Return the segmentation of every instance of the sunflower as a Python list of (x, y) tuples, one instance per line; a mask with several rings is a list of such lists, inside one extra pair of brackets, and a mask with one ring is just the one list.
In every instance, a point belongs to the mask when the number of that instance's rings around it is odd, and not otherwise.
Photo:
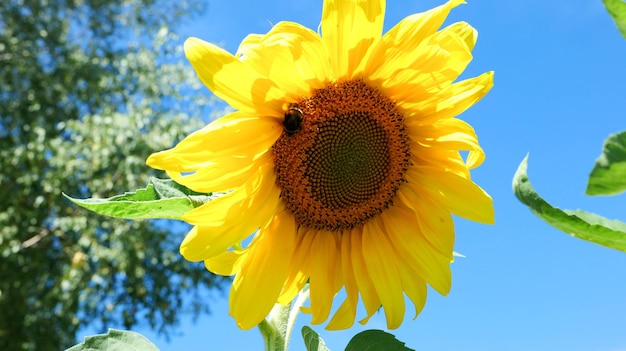
[(345, 297), (328, 322), (327, 329), (346, 329), (354, 324), (360, 295), (366, 314), (359, 322), (364, 323), (382, 306), (389, 329), (398, 328), (405, 317), (405, 295), (414, 303), (417, 317), (426, 300), (427, 284), (444, 296), (450, 291), (454, 236), (452, 214), (482, 223), (494, 223), (492, 198), (471, 180), (469, 170), (483, 163), (484, 153), (471, 126), (455, 117), (482, 98), (493, 86), (493, 71), (455, 83), (471, 59), (477, 33), (469, 24), (460, 21), (439, 30), (450, 11), (464, 1), (452, 0), (436, 8), (406, 17), (382, 36), (385, 0), (324, 0), (320, 34), (293, 22), (279, 22), (266, 34), (247, 35), (235, 55), (199, 39), (190, 37), (184, 44), (185, 53), (202, 82), (235, 110), (185, 138), (172, 149), (150, 155), (147, 165), (165, 171), (176, 181), (198, 192), (227, 192), (224, 196), (189, 211), (183, 219), (194, 226), (181, 244), (180, 252), (188, 261), (203, 261), (209, 271), (223, 275), (235, 275), (229, 298), (230, 312), (240, 328), (247, 329), (259, 324), (276, 303), (288, 304), (308, 282), (312, 324), (328, 321), (337, 293), (344, 288)]

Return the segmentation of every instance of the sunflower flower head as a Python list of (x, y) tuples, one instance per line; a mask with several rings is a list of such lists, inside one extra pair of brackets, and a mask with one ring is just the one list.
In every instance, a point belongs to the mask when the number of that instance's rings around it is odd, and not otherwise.
[[(493, 72), (455, 82), (471, 60), (477, 33), (468, 23), (460, 22), (441, 28), (450, 10), (464, 1), (452, 0), (429, 11), (408, 16), (382, 35), (385, 1), (324, 0), (320, 34), (293, 22), (279, 22), (266, 35), (252, 34), (245, 38), (235, 55), (200, 39), (190, 38), (185, 43), (185, 52), (200, 79), (210, 90), (236, 110), (192, 134), (171, 149), (151, 155), (147, 161), (150, 167), (165, 170), (176, 181), (198, 192), (226, 191), (226, 195), (189, 211), (183, 218), (194, 226), (181, 245), (181, 254), (190, 261), (204, 261), (208, 270), (221, 275), (235, 275), (229, 300), (230, 312), (240, 327), (247, 330), (261, 322), (275, 303), (288, 304), (308, 281), (310, 290), (310, 311), (313, 325), (329, 320), (327, 329), (346, 329), (354, 324), (360, 299), (367, 314), (359, 321), (364, 324), (382, 305), (389, 329), (400, 327), (405, 315), (405, 295), (414, 304), (416, 318), (426, 301), (427, 285), (444, 295), (450, 291), (454, 236), (452, 214), (482, 223), (494, 223), (492, 198), (471, 180), (469, 170), (480, 165), (485, 158), (472, 126), (455, 117), (481, 99), (493, 86)], [(346, 297), (330, 315), (337, 292), (343, 289)]]

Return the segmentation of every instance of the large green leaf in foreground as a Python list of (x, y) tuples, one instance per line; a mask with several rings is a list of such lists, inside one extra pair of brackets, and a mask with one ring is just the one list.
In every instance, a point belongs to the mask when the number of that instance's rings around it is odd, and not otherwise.
[(626, 38), (626, 3), (622, 0), (603, 0), (605, 6), (607, 10), (615, 22), (616, 25), (622, 36)]
[(74, 199), (65, 194), (63, 195), (74, 203), (82, 207), (97, 213), (117, 218), (134, 219), (151, 219), (155, 218), (176, 219), (180, 220), (186, 212), (207, 202), (216, 196), (204, 193), (197, 193), (171, 180), (163, 180), (155, 178), (151, 178), (146, 188), (105, 199), (98, 198), (80, 199)]
[(158, 348), (142, 335), (134, 332), (111, 329), (110, 328), (108, 333), (85, 337), (84, 342), (76, 345), (66, 350), (67, 351), (158, 351)]
[(620, 133), (611, 135), (605, 140), (602, 153), (598, 158), (590, 175), (586, 191), (587, 195), (614, 195), (626, 191), (626, 131)]
[(527, 171), (527, 166), (528, 156), (526, 156), (519, 166), (513, 180), (513, 189), (515, 194), (520, 201), (526, 205), (538, 216), (556, 228), (565, 232), (575, 237), (605, 246), (626, 252), (626, 224), (619, 221), (610, 220), (594, 214), (578, 210), (579, 211), (562, 210), (552, 206), (538, 195), (532, 186), (528, 178)]

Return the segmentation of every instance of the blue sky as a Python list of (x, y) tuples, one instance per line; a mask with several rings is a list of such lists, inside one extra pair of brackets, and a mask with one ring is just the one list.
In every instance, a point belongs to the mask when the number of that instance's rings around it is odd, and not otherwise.
[[(537, 191), (550, 203), (563, 208), (588, 210), (612, 218), (626, 220), (624, 197), (591, 197), (584, 195), (587, 177), (606, 137), (610, 134), (626, 129), (626, 98), (621, 85), (626, 79), (626, 44), (599, 0), (543, 1), (468, 0), (468, 4), (454, 9), (447, 23), (466, 20), (479, 31), (474, 60), (461, 78), (468, 78), (489, 70), (495, 70), (495, 86), (483, 100), (460, 117), (474, 126), (487, 156), (486, 162), (473, 173), (473, 179), (493, 196), (496, 210), (496, 225), (487, 226), (456, 218), (457, 250), (466, 256), (453, 263), (453, 288), (446, 298), (431, 290), (425, 309), (415, 321), (408, 318), (394, 334), (415, 350), (558, 350), (613, 351), (626, 350), (626, 254), (575, 239), (552, 228), (535, 216), (512, 195), (511, 180), (519, 162), (530, 152), (529, 175)], [(322, 0), (215, 0), (208, 2), (206, 14), (181, 28), (181, 37), (195, 36), (221, 45), (233, 53), (247, 33), (266, 33), (272, 24), (284, 20), (295, 21), (315, 29), (320, 21)], [(190, 320), (183, 321), (180, 334), (167, 341), (144, 329), (138, 329), (157, 344), (161, 351), (186, 350), (191, 351), (236, 349), (263, 350), (262, 340), (257, 330), (240, 331), (228, 314), (225, 294), (214, 298), (211, 315), (200, 318), (195, 324)], [(392, 0), (387, 3), (386, 30), (405, 16), (439, 5), (443, 0)], [(359, 325), (348, 331), (326, 332), (322, 326), (314, 326), (332, 350), (343, 350), (350, 337), (364, 328)], [(311, 318), (301, 314), (290, 350), (305, 350), (298, 330)], [(373, 317), (366, 328), (385, 329), (384, 315)]]

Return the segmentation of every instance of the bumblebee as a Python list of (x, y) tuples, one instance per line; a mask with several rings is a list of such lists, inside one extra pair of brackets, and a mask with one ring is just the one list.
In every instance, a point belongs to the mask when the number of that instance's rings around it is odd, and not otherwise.
[(303, 119), (303, 111), (296, 107), (290, 107), (288, 111), (284, 113), (284, 118), (283, 123), (284, 129), (288, 136), (292, 136), (300, 130)]

